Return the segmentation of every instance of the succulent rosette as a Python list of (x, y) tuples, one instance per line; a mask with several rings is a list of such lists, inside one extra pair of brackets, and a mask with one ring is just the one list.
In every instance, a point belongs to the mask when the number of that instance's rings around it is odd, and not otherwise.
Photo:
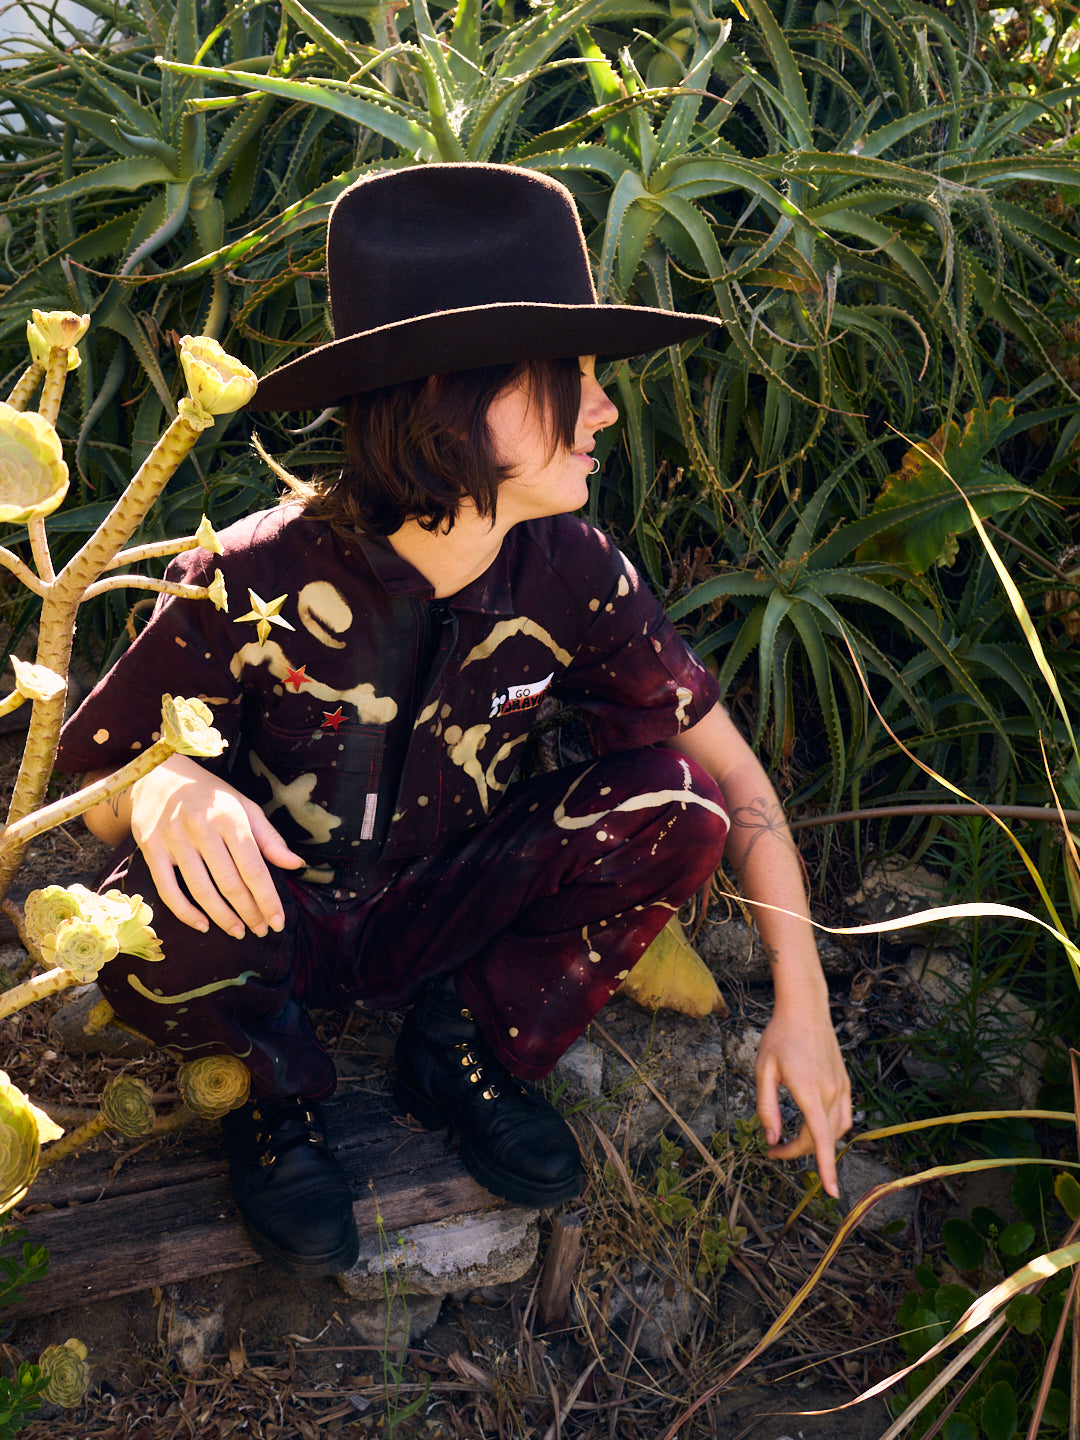
[(188, 699), (162, 695), (162, 736), (176, 753), (196, 757), (213, 757), (221, 754), (227, 744), (212, 724), (213, 715), (208, 706), (198, 699)]
[(87, 1348), (80, 1340), (72, 1338), (62, 1344), (48, 1347), (39, 1354), (37, 1365), (49, 1382), (42, 1393), (45, 1399), (65, 1408), (73, 1408), (82, 1402), (89, 1382), (89, 1367), (87, 1363)]
[(65, 678), (46, 666), (24, 661), (11, 654), (10, 659), (15, 675), (15, 687), (18, 693), (26, 699), (47, 701), (59, 698), (67, 688)]
[(100, 1113), (107, 1126), (130, 1138), (137, 1138), (150, 1133), (155, 1124), (155, 1114), (152, 1103), (152, 1091), (146, 1083), (137, 1077), (128, 1075), (112, 1077), (105, 1086), (100, 1101)]
[(152, 926), (153, 910), (138, 894), (129, 895), (117, 889), (113, 889), (95, 898), (114, 924), (119, 951), (148, 961), (157, 962), (164, 958), (161, 943)]
[(46, 936), (41, 947), (43, 959), (51, 967), (60, 966), (79, 984), (94, 980), (103, 966), (115, 957), (119, 950), (115, 923), (110, 915), (100, 913), (96, 918), (86, 919), (75, 917), (63, 921), (53, 934)]
[(203, 1119), (218, 1119), (247, 1102), (250, 1090), (250, 1072), (240, 1059), (231, 1055), (204, 1056), (184, 1064), (178, 1070), (177, 1081), (183, 1100), (188, 1107)]
[(93, 906), (97, 899), (93, 892), (77, 884), (67, 887), (52, 885), (31, 892), (24, 901), (24, 918), (30, 941), (40, 949), (46, 938), (54, 934), (63, 922), (72, 918), (85, 918), (93, 913)]
[[(33, 309), (28, 327), (32, 326), (44, 345), (50, 349), (55, 346), (68, 349), (76, 345), (86, 333), (90, 324), (90, 315), (66, 311), (44, 311)], [(49, 357), (46, 351), (45, 360)]]
[(32, 411), (20, 411), (0, 401), (0, 523), (21, 524), (52, 513), (63, 501), (68, 489), (68, 468), (63, 459), (61, 443), (54, 428), (46, 418)]
[[(47, 366), (50, 356), (51, 346), (33, 321), (27, 321), (26, 333), (32, 361), (43, 366)], [(67, 368), (69, 372), (78, 368), (81, 363), (81, 355), (76, 348), (72, 347), (67, 350)]]
[(195, 404), (211, 415), (229, 414), (243, 407), (254, 395), (258, 382), (254, 372), (226, 352), (218, 342), (208, 337), (183, 336), (180, 347), (180, 358), (191, 397)]
[(36, 1175), (39, 1166), (41, 1143), (58, 1139), (63, 1132), (12, 1083), (5, 1072), (0, 1071), (0, 1212), (8, 1210), (22, 1198)]

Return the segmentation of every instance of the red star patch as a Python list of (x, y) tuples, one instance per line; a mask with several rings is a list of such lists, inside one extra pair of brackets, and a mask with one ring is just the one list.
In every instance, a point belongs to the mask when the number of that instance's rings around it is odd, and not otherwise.
[(341, 705), (334, 713), (324, 712), (324, 718), (320, 727), (333, 729), (336, 733), (337, 728), (344, 722), (346, 717), (343, 715)]
[(297, 693), (308, 680), (305, 667), (301, 666), (300, 668), (295, 670), (291, 669), (286, 672), (285, 683), (287, 686), (291, 685)]

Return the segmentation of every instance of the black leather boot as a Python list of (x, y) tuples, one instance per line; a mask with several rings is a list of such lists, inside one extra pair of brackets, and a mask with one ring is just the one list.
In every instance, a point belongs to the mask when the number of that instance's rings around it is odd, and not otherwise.
[(285, 1273), (308, 1277), (338, 1274), (357, 1262), (359, 1243), (348, 1180), (326, 1142), (322, 1112), (317, 1102), (299, 1096), (252, 1101), (224, 1116), (222, 1127), (230, 1165), (231, 1187), (247, 1232), (259, 1254)]
[(546, 1208), (579, 1195), (582, 1181), (580, 1154), (573, 1133), (555, 1109), (534, 1090), (515, 1078), (495, 1059), (472, 1016), (446, 980), (430, 981), (416, 1005), (407, 1013), (396, 1047), (397, 1072), (395, 1090), (398, 1103), (429, 1130), (452, 1125), (459, 1135), (461, 1157), (470, 1174), (494, 1194), (519, 1205)]

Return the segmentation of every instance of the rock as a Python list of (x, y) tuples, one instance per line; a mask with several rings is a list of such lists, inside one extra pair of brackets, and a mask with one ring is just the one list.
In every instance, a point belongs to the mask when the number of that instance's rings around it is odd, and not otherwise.
[(613, 1100), (610, 1108), (599, 1113), (596, 1120), (624, 1137), (628, 1128), (631, 1147), (649, 1142), (676, 1123), (640, 1077), (645, 1075), (676, 1113), (704, 1140), (708, 1141), (717, 1129), (718, 1078), (724, 1069), (723, 1024), (717, 1016), (695, 1019), (668, 1012), (648, 1015), (617, 995), (602, 1012), (601, 1026), (638, 1066), (636, 1071), (607, 1046), (604, 1055), (604, 1089)]
[(538, 1211), (516, 1208), (506, 1208), (463, 1215), (390, 1233), (385, 1231), (361, 1238), (360, 1255), (354, 1267), (337, 1277), (343, 1291), (358, 1301), (386, 1300), (388, 1292), (442, 1297), (453, 1291), (478, 1288), (521, 1278), (535, 1261), (538, 1247)]
[(175, 1359), (182, 1371), (193, 1375), (204, 1368), (208, 1357), (221, 1339), (224, 1332), (224, 1307), (219, 1305), (213, 1308), (199, 1306), (186, 1311), (176, 1303), (175, 1287), (171, 1287), (167, 1325), (167, 1348), (170, 1356)]
[(556, 1063), (551, 1073), (552, 1080), (557, 1084), (565, 1084), (565, 1092), (569, 1101), (579, 1103), (598, 1099), (602, 1093), (603, 1073), (603, 1051), (584, 1037), (579, 1037)]
[(115, 1058), (130, 1059), (144, 1057), (153, 1053), (154, 1047), (151, 1042), (114, 1023), (110, 1023), (89, 1035), (85, 1029), (91, 1010), (104, 1000), (96, 982), (71, 988), (69, 1000), (55, 1014), (50, 1023), (50, 1032), (55, 1038), (57, 1045), (70, 1055), (103, 1055)]
[[(846, 903), (870, 923), (881, 923), (951, 903), (944, 878), (920, 866), (890, 859), (871, 863), (866, 867), (861, 888), (846, 898)], [(943, 943), (953, 933), (963, 933), (970, 923), (933, 921), (920, 925), (882, 932), (880, 938), (888, 944)]]
[(408, 1346), (418, 1343), (437, 1322), (444, 1298), (441, 1294), (433, 1295), (398, 1295), (361, 1305), (349, 1314), (349, 1323), (364, 1343), (378, 1347), (391, 1357), (402, 1356)]
[[(701, 957), (714, 972), (722, 988), (733, 979), (749, 983), (771, 983), (770, 966), (762, 945), (743, 919), (709, 919), (699, 930), (693, 943)], [(821, 931), (815, 931), (815, 939), (823, 969), (827, 975), (849, 975), (856, 966), (853, 957), (833, 938)]]
[[(900, 1179), (900, 1174), (885, 1163), (859, 1151), (857, 1147), (848, 1151), (838, 1162), (838, 1176), (841, 1194), (841, 1203), (845, 1213), (872, 1187)], [(876, 1203), (867, 1213), (860, 1223), (860, 1228), (869, 1231), (879, 1231), (892, 1221), (901, 1220), (905, 1228), (893, 1238), (902, 1239), (908, 1234), (913, 1220), (916, 1192), (912, 1187), (889, 1195)]]
[(737, 1032), (727, 1031), (723, 1037), (723, 1046), (726, 1062), (726, 1072), (721, 1086), (717, 1116), (718, 1126), (731, 1133), (737, 1120), (750, 1120), (756, 1113), (756, 1094), (755, 1063), (762, 1032), (754, 1026), (746, 1025)]
[[(666, 1359), (688, 1334), (697, 1310), (697, 1302), (692, 1292), (678, 1278), (657, 1276), (641, 1264), (634, 1264), (630, 1284), (612, 1285), (607, 1320), (623, 1331), (635, 1354), (652, 1359)], [(641, 1314), (645, 1317), (634, 1340), (635, 1323)]]
[[(1046, 1061), (1046, 1049), (1033, 1039), (1037, 1016), (1014, 995), (1000, 986), (984, 986), (975, 997), (972, 1011), (972, 972), (970, 963), (952, 950), (916, 948), (910, 952), (904, 968), (911, 984), (920, 991), (922, 1019), (940, 1035), (943, 1052), (940, 1064), (924, 1055), (907, 1055), (902, 1066), (910, 1077), (935, 1083), (954, 1082), (957, 1068), (955, 1046), (949, 1046), (949, 1032), (965, 1028), (977, 1061), (977, 1088), (1002, 1107), (1018, 1105), (1030, 1108), (1036, 1105)], [(949, 1011), (960, 1012), (955, 1020), (949, 1020)]]

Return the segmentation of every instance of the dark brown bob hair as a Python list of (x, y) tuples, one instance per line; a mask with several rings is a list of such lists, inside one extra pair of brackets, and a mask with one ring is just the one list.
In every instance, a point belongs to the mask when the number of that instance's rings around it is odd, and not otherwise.
[(341, 472), (303, 481), (290, 477), (290, 488), (305, 501), (309, 517), (374, 535), (392, 535), (406, 520), (415, 520), (428, 531), (452, 527), (462, 499), (471, 498), (480, 516), (495, 520), (499, 485), (512, 474), (512, 466), (499, 464), (487, 423), (487, 411), (498, 395), (515, 383), (524, 383), (530, 400), (544, 417), (552, 455), (560, 445), (572, 450), (582, 392), (578, 357), (554, 361), (540, 360), (466, 370), (359, 393), (349, 400), (346, 419), (346, 463)]

